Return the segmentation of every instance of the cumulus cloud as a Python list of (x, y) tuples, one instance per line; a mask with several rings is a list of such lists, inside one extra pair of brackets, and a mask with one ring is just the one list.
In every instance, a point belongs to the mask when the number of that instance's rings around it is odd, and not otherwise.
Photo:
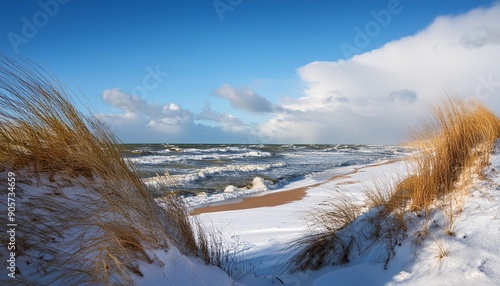
[(266, 113), (270, 117), (260, 124), (247, 124), (236, 116), (218, 112), (207, 103), (200, 113), (196, 114), (175, 103), (156, 104), (147, 102), (138, 97), (124, 93), (118, 89), (105, 90), (102, 95), (104, 101), (118, 110), (116, 114), (105, 114), (100, 116), (127, 142), (255, 143), (399, 143), (404, 141), (408, 129), (417, 125), (423, 112), (430, 103), (435, 103), (448, 93), (455, 93), (464, 98), (478, 98), (495, 112), (500, 114), (500, 35), (500, 4), (487, 8), (479, 8), (458, 16), (442, 16), (435, 19), (428, 27), (414, 35), (390, 42), (379, 48), (353, 57), (347, 60), (311, 62), (297, 69), (297, 73), (303, 83), (304, 88), (300, 97), (281, 98), (279, 105), (274, 104), (249, 88), (234, 88), (226, 83), (214, 91), (213, 95), (228, 100), (234, 108), (258, 115)]
[(115, 120), (121, 118), (125, 121), (136, 120), (143, 122), (147, 122), (146, 126), (148, 126), (152, 129), (164, 130), (164, 131), (168, 132), (172, 129), (191, 121), (193, 116), (191, 112), (183, 109), (178, 105), (174, 103), (169, 103), (161, 105), (155, 103), (149, 104), (145, 101), (137, 96), (124, 93), (118, 88), (106, 90), (102, 93), (102, 100), (123, 112), (115, 117)]
[[(241, 143), (245, 142), (247, 136), (237, 132), (237, 126), (241, 125), (241, 121), (236, 118), (232, 118), (229, 116), (224, 120), (223, 115), (214, 113), (208, 106), (201, 115), (196, 115), (175, 103), (167, 103), (163, 104), (149, 103), (139, 97), (122, 92), (119, 88), (115, 88), (103, 91), (102, 96), (103, 101), (120, 111), (115, 114), (102, 114), (98, 115), (100, 119), (108, 125), (120, 138), (123, 142), (136, 142), (140, 143), (149, 142), (156, 142), (163, 143), (167, 142), (178, 143), (223, 143), (230, 142)], [(196, 117), (219, 122), (224, 122), (223, 127), (217, 126), (209, 126), (195, 123)]]
[(126, 113), (135, 113), (141, 110), (146, 108), (146, 102), (137, 96), (127, 95), (121, 92), (118, 88), (103, 91), (102, 96), (103, 101), (120, 110)]
[(378, 49), (355, 56), (348, 60), (341, 60), (330, 62), (313, 62), (296, 69), (305, 86), (302, 98), (288, 98), (282, 102), (282, 111), (260, 126), (256, 132), (275, 141), (302, 142), (393, 143), (402, 142), (405, 138), (408, 127), (416, 125), (422, 112), (429, 103), (435, 103), (448, 93), (456, 93), (462, 97), (477, 97), (499, 114), (500, 110), (500, 71), (497, 66), (500, 61), (500, 4), (489, 8), (480, 8), (458, 16), (442, 16), (437, 18), (427, 28), (416, 34), (389, 43)]
[(230, 132), (241, 132), (247, 129), (246, 123), (245, 125), (242, 120), (235, 116), (230, 114), (220, 113), (213, 110), (209, 102), (206, 102), (204, 107), (201, 112), (194, 117), (198, 120), (202, 120), (209, 121), (221, 124), (222, 130)]
[(226, 83), (213, 92), (213, 96), (214, 95), (221, 98), (227, 99), (230, 103), (232, 107), (250, 112), (257, 113), (263, 113), (272, 112), (272, 105), (270, 101), (248, 88), (244, 88), (236, 89)]

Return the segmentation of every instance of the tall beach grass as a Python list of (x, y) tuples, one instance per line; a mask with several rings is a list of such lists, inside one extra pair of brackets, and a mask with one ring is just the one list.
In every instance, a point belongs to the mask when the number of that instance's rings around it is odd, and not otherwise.
[[(206, 241), (189, 220), (183, 201), (173, 197), (165, 200), (164, 208), (160, 208), (137, 175), (133, 167), (122, 158), (119, 142), (113, 133), (91, 113), (84, 103), (78, 102), (70, 91), (41, 68), (28, 61), (14, 60), (0, 55), (0, 186), (3, 198), (7, 197), (7, 172), (16, 172), (16, 222), (18, 226), (16, 236), (17, 278), (6, 281), (7, 275), (1, 277), (2, 283), (31, 285), (131, 285), (133, 275), (143, 276), (139, 264), (148, 263), (163, 264), (154, 254), (154, 250), (162, 249), (167, 250), (173, 245), (185, 253), (202, 257), (209, 262)], [(0, 267), (6, 270), (6, 260), (8, 237), (1, 235)], [(0, 207), (6, 210), (6, 200), (2, 199)]]
[[(360, 206), (345, 202), (345, 197), (331, 199), (333, 207), (327, 210), (315, 210), (321, 213), (314, 215), (312, 224), (323, 226), (306, 236), (297, 240), (292, 247), (295, 254), (288, 262), (292, 270), (318, 269), (329, 264), (342, 264), (348, 262), (353, 245), (357, 245), (358, 253), (368, 252), (375, 246), (383, 250), (378, 256), (378, 261), (384, 261), (385, 268), (393, 256), (395, 247), (404, 239), (410, 235), (418, 236), (420, 240), (426, 237), (428, 222), (423, 222), (423, 228), (412, 234), (408, 234), (409, 214), (416, 212), (426, 219), (431, 211), (443, 211), (448, 222), (443, 231), (449, 235), (454, 235), (453, 226), (456, 216), (460, 214), (461, 204), (474, 178), (482, 176), (483, 169), (487, 166), (494, 142), (500, 137), (500, 119), (481, 103), (477, 101), (466, 102), (456, 97), (448, 97), (439, 104), (431, 107), (431, 119), (423, 122), (420, 128), (412, 131), (410, 138), (410, 145), (418, 150), (408, 158), (408, 175), (393, 182), (375, 182), (373, 187), (365, 191), (366, 201)], [(363, 207), (369, 210), (352, 217), (354, 211)], [(339, 220), (341, 227), (337, 227)]]

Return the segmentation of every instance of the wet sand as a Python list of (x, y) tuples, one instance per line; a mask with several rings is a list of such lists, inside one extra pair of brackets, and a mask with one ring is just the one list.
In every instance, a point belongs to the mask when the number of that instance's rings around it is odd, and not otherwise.
[[(195, 215), (206, 213), (226, 211), (247, 209), (265, 207), (273, 207), (289, 203), (300, 200), (306, 196), (307, 192), (310, 188), (314, 188), (332, 181), (349, 178), (354, 174), (361, 170), (366, 168), (375, 167), (396, 162), (402, 159), (395, 159), (379, 164), (359, 167), (348, 173), (334, 176), (329, 179), (325, 182), (318, 183), (285, 191), (281, 191), (257, 196), (250, 196), (241, 198), (236, 201), (224, 201), (213, 205), (203, 206), (192, 210), (190, 214)], [(348, 181), (338, 184), (351, 184), (358, 181)]]

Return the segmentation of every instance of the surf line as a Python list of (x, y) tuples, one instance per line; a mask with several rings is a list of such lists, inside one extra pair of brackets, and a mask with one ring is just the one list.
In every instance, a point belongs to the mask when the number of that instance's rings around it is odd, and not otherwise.
[(241, 197), (241, 200), (235, 201), (226, 201), (218, 202), (214, 205), (210, 205), (194, 208), (190, 213), (190, 215), (197, 215), (205, 213), (240, 210), (264, 207), (273, 207), (289, 203), (300, 200), (305, 197), (309, 189), (314, 188), (332, 181), (347, 178), (361, 170), (366, 168), (379, 166), (394, 163), (403, 159), (397, 158), (378, 164), (371, 164), (355, 168), (350, 172), (333, 176), (326, 181), (306, 186), (284, 191), (279, 191), (262, 195)]

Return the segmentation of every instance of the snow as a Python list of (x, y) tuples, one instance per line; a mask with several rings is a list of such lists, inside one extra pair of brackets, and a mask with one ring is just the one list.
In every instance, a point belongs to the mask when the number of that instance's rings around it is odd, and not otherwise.
[[(349, 192), (359, 202), (363, 202), (365, 190), (379, 181), (394, 180), (406, 174), (408, 165), (405, 161), (383, 162), (350, 170), (342, 169), (336, 179), (319, 181), (311, 178), (289, 184), (282, 190), (265, 191), (259, 194), (283, 191), (314, 184), (302, 199), (278, 206), (199, 214), (196, 218), (206, 226), (217, 230), (226, 245), (237, 252), (232, 264), (235, 281), (219, 268), (205, 264), (200, 260), (183, 254), (173, 245), (167, 250), (149, 248), (148, 253), (156, 258), (154, 263), (139, 262), (139, 268), (144, 276), (131, 275), (136, 285), (246, 285), (251, 286), (282, 285), (444, 285), (500, 285), (500, 198), (500, 141), (490, 159), (491, 164), (485, 169), (485, 178), (475, 178), (470, 192), (464, 196), (452, 228), (454, 235), (445, 234), (444, 227), (448, 222), (442, 206), (429, 213), (429, 234), (421, 239), (416, 234), (425, 220), (416, 213), (408, 215), (414, 223), (409, 226), (408, 237), (395, 247), (395, 254), (384, 270), (384, 264), (376, 259), (383, 246), (377, 244), (365, 251), (352, 251), (349, 263), (343, 265), (327, 266), (317, 271), (289, 272), (284, 263), (291, 253), (286, 251), (292, 241), (308, 233), (315, 226), (308, 223), (308, 216), (320, 207), (322, 203)], [(33, 190), (32, 194), (24, 193), (26, 197), (45, 194), (40, 188), (24, 188), (28, 191)], [(62, 190), (67, 194), (77, 194), (86, 190), (70, 187)], [(261, 178), (254, 180), (254, 188), (267, 188)], [(37, 274), (24, 269), (25, 273), (31, 273), (35, 279)], [(360, 243), (358, 250), (369, 241)], [(20, 256), (18, 262), (25, 262)], [(7, 253), (3, 245), (2, 252)]]
[(184, 286), (216, 286), (234, 285), (234, 281), (223, 271), (217, 267), (203, 264), (200, 260), (190, 257), (181, 254), (177, 248), (171, 247), (168, 251), (158, 250), (154, 253), (159, 261), (163, 261), (165, 265), (153, 264), (148, 264), (144, 263), (140, 268), (144, 276), (142, 277), (134, 276), (134, 282), (138, 285), (161, 285)]
[[(456, 220), (454, 229), (455, 235), (451, 236), (439, 231), (433, 231), (431, 239), (425, 240), (423, 245), (416, 251), (412, 260), (402, 268), (400, 274), (391, 281), (390, 285), (441, 285), (445, 283), (451, 285), (500, 285), (500, 223), (500, 153), (500, 145), (497, 143), (497, 154), (491, 158), (491, 163), (485, 180), (477, 180), (471, 192), (465, 199), (463, 210)], [(444, 224), (444, 218), (439, 213), (430, 219), (436, 224)], [(438, 256), (440, 246), (446, 250), (447, 254), (439, 260)]]
[[(309, 189), (305, 198), (283, 205), (241, 210), (206, 213), (197, 216), (200, 220), (219, 230), (228, 245), (233, 245), (238, 252), (236, 264), (251, 266), (244, 277), (239, 279), (239, 283), (250, 286), (281, 285), (456, 285), (500, 285), (500, 195), (500, 142), (497, 142), (494, 152), (490, 159), (491, 164), (485, 171), (485, 178), (475, 178), (470, 192), (463, 197), (461, 212), (458, 212), (452, 228), (454, 235), (445, 234), (444, 227), (448, 222), (442, 206), (430, 213), (428, 236), (419, 240), (416, 234), (425, 220), (415, 213), (411, 218), (414, 223), (408, 229), (409, 236), (395, 249), (395, 255), (384, 270), (384, 263), (377, 262), (376, 256), (380, 246), (375, 246), (366, 253), (355, 253), (351, 255), (351, 261), (343, 266), (327, 266), (320, 270), (289, 273), (283, 263), (290, 254), (283, 251), (293, 240), (308, 233), (310, 226), (307, 222), (309, 214), (319, 207), (325, 200), (331, 200), (340, 194), (348, 192), (361, 202), (364, 197), (363, 191), (377, 182), (399, 178), (407, 173), (407, 164), (403, 161), (362, 168), (356, 172)], [(310, 179), (306, 182), (297, 182), (286, 189), (313, 183)]]
[[(15, 236), (13, 241), (15, 248), (10, 248), (4, 243), (6, 236), (2, 236), (2, 244), (0, 244), (0, 285), (53, 285), (70, 285), (69, 281), (82, 281), (79, 279), (88, 279), (88, 273), (94, 273), (97, 278), (100, 272), (95, 272), (96, 262), (93, 258), (99, 257), (102, 248), (115, 241), (102, 240), (103, 231), (98, 228), (98, 218), (102, 223), (105, 219), (120, 217), (115, 213), (107, 212), (111, 209), (98, 192), (94, 192), (91, 186), (98, 185), (99, 180), (92, 181), (84, 177), (70, 179), (55, 177), (51, 179), (42, 173), (37, 179), (27, 170), (17, 170), (15, 174), (16, 184)], [(228, 276), (226, 272), (214, 266), (207, 265), (199, 259), (182, 254), (174, 243), (165, 238), (168, 242), (168, 251), (164, 244), (158, 249), (146, 243), (142, 244), (149, 257), (153, 259), (151, 264), (138, 256), (132, 263), (142, 273), (142, 277), (130, 271), (131, 278), (136, 285), (211, 286), (235, 285), (234, 280)], [(7, 267), (7, 256), (15, 252), (14, 279), (6, 275), (12, 272)], [(9, 171), (5, 170), (0, 173), (0, 180), (3, 189), (7, 190), (6, 184)], [(112, 274), (108, 278), (111, 285), (122, 285), (122, 280)], [(7, 196), (5, 192), (5, 203), (0, 203), (0, 213), (7, 215)], [(137, 217), (137, 214), (132, 214), (128, 217), (134, 217), (136, 222), (141, 222), (144, 217)], [(68, 280), (68, 273), (64, 269), (74, 269), (71, 273), (73, 280)], [(87, 223), (82, 219), (91, 217), (94, 223)], [(32, 245), (25, 246), (22, 241), (28, 240)], [(96, 285), (88, 282), (78, 285)], [(145, 230), (152, 235), (155, 231)], [(6, 230), (5, 223), (1, 231)]]
[[(342, 193), (349, 192), (361, 199), (364, 191), (375, 178), (386, 177), (390, 174), (398, 174), (406, 169), (406, 164), (402, 161), (398, 161), (391, 164), (381, 164), (374, 166), (368, 166), (359, 170), (355, 173), (344, 176), (336, 180), (328, 182), (308, 190), (306, 198), (279, 206), (230, 211), (209, 213), (202, 214), (198, 216), (201, 221), (212, 225), (221, 231), (226, 242), (231, 245), (238, 245), (239, 253), (243, 264), (249, 264), (254, 267), (252, 272), (239, 281), (244, 285), (272, 285), (276, 283), (281, 284), (280, 280), (291, 285), (312, 285), (313, 281), (320, 276), (325, 270), (313, 272), (290, 274), (284, 269), (283, 261), (287, 258), (281, 252), (293, 240), (308, 232), (310, 228), (306, 222), (308, 215), (316, 209), (322, 202)], [(288, 189), (298, 187), (317, 182), (310, 179), (305, 182), (296, 182), (286, 188)], [(349, 170), (343, 169), (340, 174), (349, 173)], [(369, 267), (377, 267), (382, 269), (381, 264)]]
[(372, 285), (383, 285), (387, 280), (387, 275), (381, 275), (380, 266), (375, 264), (370, 264), (366, 263), (352, 266), (341, 270), (333, 271), (318, 278), (313, 281), (313, 286), (328, 286), (341, 285), (345, 286)]

